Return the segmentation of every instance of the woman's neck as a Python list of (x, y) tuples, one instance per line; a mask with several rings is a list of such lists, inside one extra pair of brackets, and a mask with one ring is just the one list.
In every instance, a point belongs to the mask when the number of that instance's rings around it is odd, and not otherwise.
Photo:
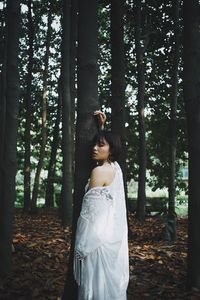
[(98, 161), (98, 164), (102, 166), (103, 165), (110, 165), (111, 163), (111, 161), (105, 160), (103, 161)]

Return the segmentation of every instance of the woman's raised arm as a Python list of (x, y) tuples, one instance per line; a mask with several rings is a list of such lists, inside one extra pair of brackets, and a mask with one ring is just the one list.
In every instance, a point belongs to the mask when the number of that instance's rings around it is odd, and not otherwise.
[(99, 130), (103, 130), (104, 129), (104, 125), (106, 121), (106, 117), (105, 113), (104, 113), (101, 111), (95, 111), (94, 114), (94, 116), (97, 116), (99, 128)]

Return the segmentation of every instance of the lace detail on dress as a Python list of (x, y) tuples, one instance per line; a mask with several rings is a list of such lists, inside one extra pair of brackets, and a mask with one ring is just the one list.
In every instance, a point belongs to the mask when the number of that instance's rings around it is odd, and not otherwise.
[(99, 213), (99, 208), (100, 210), (99, 204), (104, 204), (105, 206), (105, 202), (106, 200), (106, 204), (113, 206), (113, 198), (108, 189), (106, 188), (100, 188), (96, 187), (98, 188), (93, 188), (88, 191), (88, 193), (86, 193), (83, 199), (82, 209), (80, 215), (84, 218), (91, 221), (92, 222), (94, 222), (96, 218)]
[(76, 250), (75, 249), (73, 267), (75, 279), (79, 287), (81, 285), (82, 275), (82, 270), (84, 261), (84, 257)]
[(76, 249), (74, 253), (74, 257), (78, 260), (80, 260), (82, 261), (86, 258)]

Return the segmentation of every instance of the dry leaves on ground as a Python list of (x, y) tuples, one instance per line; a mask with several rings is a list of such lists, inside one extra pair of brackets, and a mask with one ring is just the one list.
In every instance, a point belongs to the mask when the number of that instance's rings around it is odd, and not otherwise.
[[(35, 216), (31, 216), (23, 215), (18, 208), (15, 215), (14, 234), (13, 242), (15, 250), (13, 253), (13, 270), (11, 275), (3, 280), (0, 285), (0, 299), (5, 300), (60, 300), (64, 286), (70, 243), (70, 229), (61, 227), (60, 221), (57, 215), (57, 210), (53, 209), (49, 210), (41, 209), (39, 215)], [(178, 219), (177, 225), (178, 237), (174, 243), (169, 244), (162, 240), (163, 224), (162, 218), (158, 217), (147, 218), (145, 223), (142, 227), (134, 216), (130, 215), (130, 226), (132, 233), (131, 239), (129, 239), (130, 263), (130, 281), (128, 291), (128, 300), (144, 299), (153, 300), (176, 299), (189, 299), (193, 300), (200, 299), (199, 293), (188, 293), (186, 289), (186, 264), (187, 242), (186, 230), (187, 219)]]

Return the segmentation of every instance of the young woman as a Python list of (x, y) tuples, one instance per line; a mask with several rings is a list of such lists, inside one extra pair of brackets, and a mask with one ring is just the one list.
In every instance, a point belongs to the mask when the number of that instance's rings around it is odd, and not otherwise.
[[(99, 164), (91, 171), (91, 176), (86, 186), (82, 204), (82, 208), (77, 225), (74, 261), (74, 275), (79, 287), (79, 300), (123, 300), (127, 299), (126, 293), (129, 277), (128, 249), (127, 226), (125, 199), (122, 171), (116, 160), (119, 154), (120, 146), (120, 141), (118, 137), (107, 131), (100, 131), (95, 137), (93, 141), (93, 147), (92, 158)], [(99, 119), (99, 125), (103, 124), (105, 117), (101, 112), (97, 112)]]

